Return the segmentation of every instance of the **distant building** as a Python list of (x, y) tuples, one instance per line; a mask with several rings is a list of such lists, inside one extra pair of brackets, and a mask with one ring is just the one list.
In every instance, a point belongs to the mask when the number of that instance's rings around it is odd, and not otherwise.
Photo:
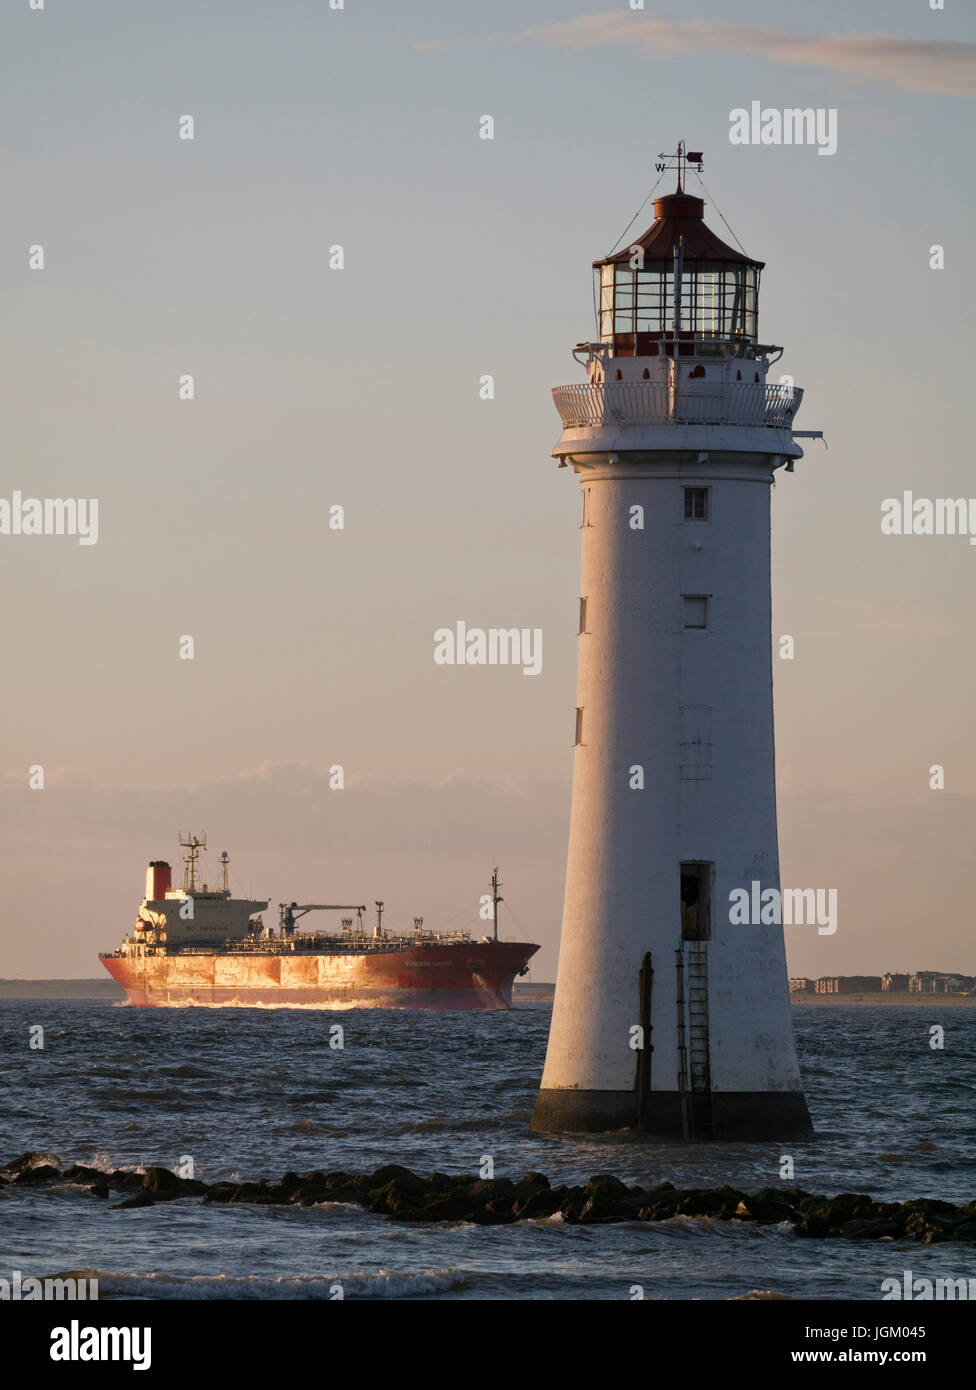
[(797, 993), (811, 993), (815, 992), (815, 982), (809, 978), (803, 977), (789, 978), (789, 990), (791, 995)]
[(823, 977), (816, 982), (815, 992), (822, 995), (873, 992), (880, 992), (882, 988), (882, 978), (878, 976), (852, 976), (848, 977)]
[(909, 990), (911, 977), (906, 973), (899, 973), (887, 972), (882, 976), (881, 989), (886, 992), (905, 992)]
[(931, 971), (919, 971), (910, 977), (909, 986), (910, 992), (927, 993), (952, 993), (972, 990), (974, 983), (973, 978), (943, 972)]

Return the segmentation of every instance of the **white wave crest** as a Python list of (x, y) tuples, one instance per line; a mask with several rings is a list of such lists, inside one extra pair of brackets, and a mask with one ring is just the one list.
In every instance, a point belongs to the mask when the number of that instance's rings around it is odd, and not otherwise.
[(337, 1273), (332, 1275), (250, 1276), (212, 1275), (182, 1276), (167, 1272), (133, 1274), (97, 1269), (80, 1271), (90, 1278), (97, 1278), (100, 1298), (196, 1300), (333, 1300), (341, 1298), (405, 1298), (436, 1294), (460, 1287), (466, 1282), (466, 1275), (457, 1268), (435, 1270), (399, 1271), (379, 1270), (368, 1273)]

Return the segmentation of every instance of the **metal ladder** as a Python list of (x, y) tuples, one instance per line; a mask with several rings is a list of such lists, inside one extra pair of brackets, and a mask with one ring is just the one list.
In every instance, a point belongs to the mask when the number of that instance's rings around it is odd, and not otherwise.
[(689, 1132), (695, 1138), (712, 1138), (713, 1127), (710, 1061), (707, 950), (705, 942), (686, 943), (684, 948), (686, 971), (687, 999), (687, 1031)]

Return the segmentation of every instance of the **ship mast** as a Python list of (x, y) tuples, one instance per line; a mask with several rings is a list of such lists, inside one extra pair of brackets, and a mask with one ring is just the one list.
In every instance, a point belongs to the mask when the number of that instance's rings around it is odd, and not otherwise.
[(498, 937), (498, 904), (505, 900), (498, 893), (498, 889), (500, 885), (498, 875), (499, 871), (497, 866), (493, 868), (491, 883), (492, 883), (492, 902), (493, 938), (497, 943)]
[(179, 845), (188, 850), (188, 854), (184, 856), (185, 870), (183, 887), (184, 891), (192, 894), (196, 888), (196, 864), (199, 857), (199, 850), (206, 847), (206, 832), (199, 838), (188, 832), (186, 838), (181, 834), (179, 838)]
[(225, 894), (229, 892), (228, 883), (228, 870), (230, 859), (226, 851), (223, 851), (220, 856), (221, 876), (221, 892)]

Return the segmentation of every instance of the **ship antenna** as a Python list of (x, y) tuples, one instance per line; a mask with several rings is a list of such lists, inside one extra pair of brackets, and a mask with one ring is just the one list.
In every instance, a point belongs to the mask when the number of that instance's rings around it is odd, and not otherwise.
[(184, 884), (184, 891), (192, 894), (196, 888), (195, 870), (200, 848), (206, 849), (206, 832), (199, 838), (188, 832), (186, 838), (180, 833), (179, 840), (180, 846), (187, 849), (188, 853), (184, 858), (185, 865)]
[(221, 890), (224, 894), (229, 892), (228, 883), (228, 868), (230, 860), (226, 851), (223, 851), (220, 856), (221, 874)]
[(493, 938), (497, 943), (498, 937), (498, 904), (505, 900), (498, 893), (498, 889), (500, 885), (498, 875), (499, 871), (497, 866), (493, 868), (492, 877)]

